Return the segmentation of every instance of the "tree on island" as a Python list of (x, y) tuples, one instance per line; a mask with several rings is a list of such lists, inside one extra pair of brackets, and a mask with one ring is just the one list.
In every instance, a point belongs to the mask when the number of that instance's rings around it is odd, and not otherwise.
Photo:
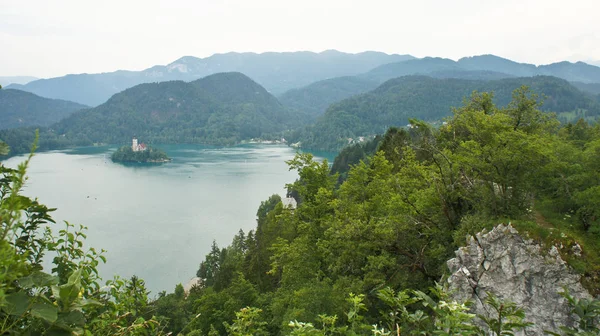
[(145, 150), (139, 150), (135, 151), (129, 146), (123, 146), (116, 151), (112, 154), (111, 159), (115, 162), (156, 162), (154, 163), (163, 162), (167, 162), (172, 160), (162, 150), (148, 146)]

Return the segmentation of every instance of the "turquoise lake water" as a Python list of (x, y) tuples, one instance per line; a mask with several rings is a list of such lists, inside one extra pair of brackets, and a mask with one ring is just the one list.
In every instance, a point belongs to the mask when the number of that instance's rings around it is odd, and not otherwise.
[[(287, 146), (254, 144), (222, 148), (215, 148), (198, 145), (159, 145), (174, 161), (160, 165), (124, 165), (111, 162), (110, 155), (117, 147), (96, 147), (40, 153), (34, 157), (28, 171), (29, 179), (24, 190), (25, 195), (36, 197), (45, 205), (59, 209), (52, 215), (58, 224), (53, 226), (56, 232), (63, 227), (62, 221), (88, 226), (87, 246), (106, 249), (108, 262), (100, 267), (102, 277), (106, 280), (117, 274), (126, 277), (136, 275), (144, 279), (153, 297), (160, 290), (172, 291), (177, 283), (185, 283), (194, 276), (213, 240), (224, 248), (241, 228), (246, 232), (256, 227), (256, 211), (261, 202), (274, 193), (285, 195), (284, 185), (297, 179), (296, 173), (288, 170), (285, 161), (293, 158), (295, 150)], [(14, 167), (23, 160), (23, 156), (10, 158), (3, 163), (7, 166)], [(318, 159), (326, 158), (332, 162), (334, 153), (315, 153)]]

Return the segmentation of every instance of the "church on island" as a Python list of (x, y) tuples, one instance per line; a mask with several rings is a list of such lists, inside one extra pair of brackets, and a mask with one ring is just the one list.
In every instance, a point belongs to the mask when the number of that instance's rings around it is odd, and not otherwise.
[(136, 137), (133, 137), (132, 142), (132, 150), (135, 152), (141, 151), (145, 151), (147, 148), (146, 144), (142, 143), (139, 143), (138, 145), (138, 141)]

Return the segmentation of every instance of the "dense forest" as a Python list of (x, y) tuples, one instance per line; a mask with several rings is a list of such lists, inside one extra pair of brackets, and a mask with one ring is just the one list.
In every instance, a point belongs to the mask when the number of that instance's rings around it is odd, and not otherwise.
[(600, 100), (600, 83), (590, 83), (576, 82), (572, 82), (573, 85), (582, 91), (590, 93), (595, 95), (599, 95), (599, 102)]
[[(241, 73), (220, 73), (189, 83), (178, 81), (144, 84), (126, 90), (114, 96), (106, 103), (94, 108), (79, 111), (49, 127), (40, 129), (40, 148), (44, 150), (101, 143), (117, 144), (128, 142), (134, 134), (152, 143), (197, 143), (219, 145), (232, 145), (251, 138), (280, 138), (283, 132), (304, 124), (309, 120), (308, 116), (288, 110), (273, 96), (262, 87)], [(13, 154), (27, 153), (34, 134), (31, 129), (18, 129), (14, 130), (0, 130), (0, 138), (10, 145)]]
[(8, 129), (20, 127), (37, 126), (47, 126), (57, 122), (78, 110), (87, 108), (87, 106), (67, 101), (62, 100), (42, 98), (31, 93), (18, 90), (5, 89), (0, 91), (0, 129)]
[[(28, 160), (14, 170), (0, 166), (0, 213), (2, 218), (0, 256), (0, 283), (0, 334), (173, 335), (394, 335), (401, 332), (405, 335), (504, 335), (527, 327), (527, 318), (519, 308), (490, 295), (486, 301), (493, 317), (480, 320), (469, 312), (467, 304), (451, 301), (441, 283), (447, 273), (445, 262), (464, 241), (465, 236), (507, 221), (544, 246), (558, 246), (559, 253), (582, 277), (583, 284), (595, 295), (600, 294), (600, 196), (599, 192), (600, 126), (581, 119), (561, 126), (555, 116), (542, 112), (538, 97), (526, 88), (519, 88), (506, 106), (495, 105), (493, 94), (474, 92), (439, 128), (414, 119), (412, 129), (393, 129), (355, 151), (343, 152), (346, 164), (362, 157), (356, 164), (335, 169), (347, 175), (341, 183), (326, 161), (317, 163), (309, 153), (299, 154), (287, 164), (298, 173), (298, 179), (286, 187), (299, 203), (296, 209), (283, 208), (280, 196), (273, 195), (258, 208), (256, 230), (236, 235), (229, 246), (221, 248), (214, 244), (210, 253), (200, 262), (197, 274), (202, 283), (186, 293), (180, 284), (173, 293), (162, 293), (154, 300), (149, 299), (143, 280), (114, 278), (103, 288), (96, 267), (105, 260), (100, 250), (84, 250), (85, 228), (69, 225), (55, 233), (50, 209), (21, 194)], [(561, 335), (596, 335), (600, 331), (597, 321), (600, 310), (600, 302), (571, 300), (578, 322), (574, 328), (554, 331)], [(53, 253), (52, 270), (44, 270), (41, 260), (48, 253)], [(579, 243), (584, 254), (575, 257), (571, 246)]]
[(460, 106), (463, 98), (475, 90), (486, 91), (493, 91), (495, 104), (505, 106), (511, 101), (511, 92), (522, 85), (528, 85), (542, 96), (544, 102), (540, 109), (546, 111), (557, 112), (561, 121), (569, 121), (577, 118), (594, 117), (600, 114), (600, 104), (597, 97), (581, 92), (566, 81), (553, 77), (539, 76), (535, 77), (513, 78), (490, 81), (481, 81), (457, 79), (438, 79), (422, 76), (405, 76), (388, 81), (369, 93), (355, 96), (331, 105), (323, 116), (318, 119), (315, 124), (291, 133), (287, 138), (293, 142), (301, 142), (302, 147), (307, 148), (330, 150), (338, 150), (349, 143), (350, 139), (383, 133), (390, 126), (403, 126), (409, 124), (411, 117), (432, 122), (438, 121), (450, 115), (453, 107)]
[[(368, 334), (374, 325), (386, 327), (403, 309), (420, 310), (433, 317), (420, 325), (406, 316), (399, 318), (404, 334), (435, 334), (443, 315), (433, 307), (416, 305), (406, 297), (411, 304), (390, 312), (390, 293), (410, 289), (433, 296), (445, 294), (429, 290), (446, 274), (445, 262), (464, 241), (464, 237), (504, 221), (509, 221), (542, 243), (563, 246), (560, 253), (582, 275), (585, 285), (594, 293), (599, 293), (600, 259), (600, 226), (595, 195), (598, 183), (596, 142), (600, 142), (600, 128), (583, 120), (560, 127), (556, 118), (542, 112), (536, 96), (524, 88), (516, 91), (507, 107), (496, 106), (490, 93), (476, 93), (455, 111), (446, 124), (436, 128), (423, 122), (414, 121), (415, 127), (409, 130), (393, 129), (377, 140), (378, 152), (348, 169), (346, 180), (338, 185), (338, 174), (331, 174), (327, 163), (315, 162), (309, 154), (300, 154), (288, 164), (299, 173), (299, 179), (288, 186), (289, 193), (296, 196), (300, 206), (292, 211), (283, 208), (278, 195), (262, 203), (257, 213), (257, 230), (247, 233), (240, 232), (226, 249), (214, 246), (197, 271), (204, 284), (192, 290), (187, 298), (171, 294), (161, 296), (155, 303), (175, 327), (172, 331), (196, 334), (231, 334), (232, 324), (253, 323), (256, 334), (293, 334), (308, 325), (289, 321), (310, 322), (315, 335), (340, 334)], [(574, 256), (569, 248), (576, 240), (587, 251), (584, 259)], [(466, 335), (478, 334), (471, 330), (455, 334)], [(188, 311), (188, 319), (182, 319), (180, 311)], [(360, 321), (354, 319), (355, 314), (361, 314)]]

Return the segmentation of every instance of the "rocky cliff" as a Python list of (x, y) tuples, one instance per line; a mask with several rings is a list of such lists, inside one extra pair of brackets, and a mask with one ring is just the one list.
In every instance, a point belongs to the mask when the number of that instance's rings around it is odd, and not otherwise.
[(532, 241), (523, 239), (512, 226), (499, 225), (488, 233), (483, 232), (469, 238), (467, 246), (455, 251), (456, 257), (447, 262), (451, 273), (449, 280), (450, 289), (457, 300), (469, 300), (473, 302), (472, 309), (474, 313), (485, 316), (490, 316), (484, 301), (489, 292), (503, 300), (511, 301), (524, 308), (526, 315), (526, 320), (535, 324), (519, 335), (544, 335), (544, 330), (556, 331), (559, 326), (573, 326), (574, 322), (568, 303), (559, 293), (565, 288), (576, 298), (592, 298), (580, 283), (580, 279), (561, 258), (555, 246), (548, 251)]

